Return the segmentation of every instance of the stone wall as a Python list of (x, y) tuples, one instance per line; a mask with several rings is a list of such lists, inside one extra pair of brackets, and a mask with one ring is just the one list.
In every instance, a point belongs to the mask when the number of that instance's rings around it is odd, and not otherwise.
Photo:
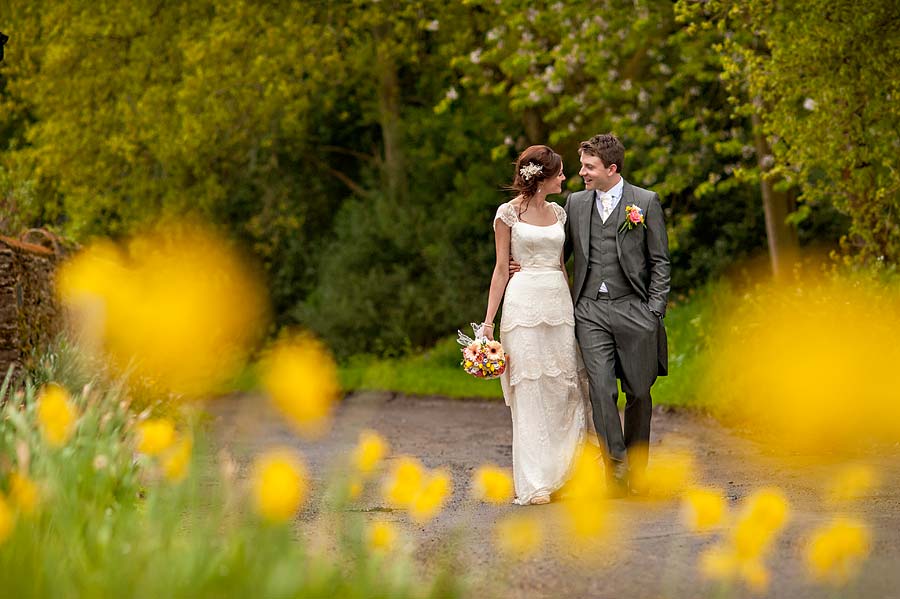
[(49, 247), (0, 235), (0, 381), (12, 364), (19, 368), (28, 364), (35, 351), (45, 348), (62, 328), (61, 310), (54, 291), (54, 272), (60, 258), (56, 241), (48, 235)]

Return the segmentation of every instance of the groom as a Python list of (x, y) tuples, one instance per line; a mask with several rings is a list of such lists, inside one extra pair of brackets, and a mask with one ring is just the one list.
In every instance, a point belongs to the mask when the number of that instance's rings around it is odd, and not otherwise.
[[(619, 139), (612, 134), (602, 134), (581, 143), (579, 149), (581, 168), (579, 172), (587, 189), (570, 195), (567, 202), (565, 261), (574, 253), (574, 280), (572, 295), (575, 306), (576, 333), (588, 375), (594, 424), (604, 449), (610, 492), (614, 497), (627, 493), (629, 479), (646, 468), (652, 407), (650, 390), (657, 377), (667, 375), (667, 339), (663, 321), (670, 287), (670, 263), (667, 234), (658, 194), (630, 184), (621, 177), (625, 150)], [(617, 409), (617, 377), (621, 381), (626, 400), (623, 431)]]

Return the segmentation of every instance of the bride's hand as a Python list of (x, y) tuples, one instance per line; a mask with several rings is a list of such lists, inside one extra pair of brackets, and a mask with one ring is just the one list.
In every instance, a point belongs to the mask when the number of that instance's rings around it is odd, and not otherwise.
[(487, 338), (489, 340), (494, 340), (493, 333), (493, 324), (482, 324), (478, 332), (478, 336), (482, 336)]

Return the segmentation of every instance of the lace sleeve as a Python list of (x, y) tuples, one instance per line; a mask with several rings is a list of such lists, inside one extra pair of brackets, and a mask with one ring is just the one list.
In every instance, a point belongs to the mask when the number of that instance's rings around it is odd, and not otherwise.
[(558, 204), (554, 203), (552, 205), (556, 213), (559, 223), (565, 226), (567, 218), (567, 215), (564, 208)]
[(493, 221), (493, 227), (496, 231), (496, 224), (497, 220), (502, 220), (507, 226), (512, 227), (517, 222), (517, 218), (514, 207), (509, 203), (503, 203), (498, 209)]

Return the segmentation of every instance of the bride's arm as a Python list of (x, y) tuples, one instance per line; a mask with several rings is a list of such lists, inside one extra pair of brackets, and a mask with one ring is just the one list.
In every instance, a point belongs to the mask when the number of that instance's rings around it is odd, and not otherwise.
[(511, 228), (500, 219), (495, 222), (495, 233), (496, 261), (491, 280), (487, 309), (484, 321), (485, 325), (483, 334), (493, 340), (493, 322), (509, 280), (509, 263)]
[(567, 271), (565, 262), (564, 253), (561, 253), (560, 258), (560, 267), (568, 286), (569, 286), (571, 290), (571, 285)]

